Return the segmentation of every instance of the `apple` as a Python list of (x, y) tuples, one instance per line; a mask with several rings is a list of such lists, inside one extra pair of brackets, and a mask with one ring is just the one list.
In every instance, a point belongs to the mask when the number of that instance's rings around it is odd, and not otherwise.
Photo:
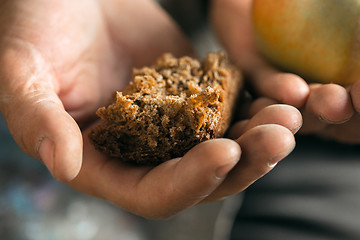
[(252, 12), (254, 35), (257, 46), (262, 54), (271, 62), (284, 70), (298, 74), (308, 81), (312, 81), (324, 83), (335, 83), (343, 85), (350, 84), (360, 79), (360, 0), (254, 0)]

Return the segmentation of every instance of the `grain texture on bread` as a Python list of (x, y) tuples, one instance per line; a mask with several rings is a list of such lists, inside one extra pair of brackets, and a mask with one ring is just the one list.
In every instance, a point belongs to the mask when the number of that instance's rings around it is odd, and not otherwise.
[(155, 165), (170, 159), (183, 156), (190, 148), (203, 141), (223, 136), (231, 120), (231, 114), (242, 86), (242, 77), (240, 71), (231, 64), (224, 52), (208, 54), (202, 63), (195, 59), (188, 57), (176, 58), (169, 54), (165, 54), (157, 60), (153, 66), (133, 70), (133, 77), (128, 86), (123, 92), (117, 92), (115, 101), (107, 107), (98, 108), (97, 114), (103, 121), (100, 125), (92, 130), (89, 136), (96, 149), (112, 157), (118, 158), (122, 161), (148, 165)]

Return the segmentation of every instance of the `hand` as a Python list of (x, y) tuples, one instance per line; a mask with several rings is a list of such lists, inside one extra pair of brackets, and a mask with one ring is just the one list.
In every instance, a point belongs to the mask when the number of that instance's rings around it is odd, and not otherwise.
[(154, 168), (148, 167), (136, 167), (123, 164), (115, 160), (110, 160), (93, 148), (85, 138), (84, 161), (80, 173), (70, 184), (74, 188), (94, 196), (105, 199), (134, 213), (152, 219), (164, 219), (174, 215), (183, 210), (198, 203), (219, 200), (242, 191), (273, 168), (276, 164), (293, 150), (295, 143), (293, 135), (300, 127), (302, 123), (301, 115), (296, 108), (286, 105), (273, 105), (264, 108), (258, 112), (249, 120), (244, 120), (234, 125), (230, 132), (235, 141), (228, 139), (218, 139), (206, 141), (196, 146), (181, 158), (169, 160)]
[(86, 137), (95, 119), (94, 114), (97, 107), (106, 105), (114, 89), (122, 89), (126, 84), (133, 66), (148, 65), (163, 52), (169, 51), (177, 55), (192, 54), (191, 46), (170, 19), (156, 4), (149, 0), (128, 1), (124, 0), (74, 1), (52, 0), (5, 0), (0, 5), (0, 82), (0, 109), (16, 142), (28, 154), (41, 160), (56, 178), (81, 191), (110, 201), (134, 213), (151, 218), (165, 218), (199, 202), (216, 200), (241, 191), (267, 172), (294, 148), (294, 139), (291, 130), (296, 129), (301, 125), (301, 116), (295, 108), (278, 105), (267, 108), (257, 114), (250, 120), (237, 124), (231, 134), (238, 140), (220, 139), (205, 142), (195, 147), (182, 158), (171, 160), (155, 168), (143, 167), (131, 167), (109, 159), (94, 149)]
[(241, 1), (233, 0), (213, 0), (211, 10), (212, 22), (220, 40), (231, 56), (232, 59), (242, 68), (250, 79), (249, 85), (255, 96), (268, 98), (267, 104), (280, 103), (290, 104), (300, 109), (304, 117), (304, 124), (301, 132), (305, 134), (314, 134), (343, 142), (360, 143), (360, 133), (354, 130), (360, 127), (359, 114), (355, 113), (359, 111), (360, 107), (360, 81), (351, 86), (346, 88), (333, 84), (314, 84), (308, 85), (303, 79), (296, 75), (282, 72), (276, 69), (266, 62), (258, 51), (255, 44), (253, 37), (251, 21), (251, 10), (252, 0), (245, 0)]
[(156, 4), (148, 0), (127, 1), (123, 0), (102, 0), (96, 1), (78, 0), (74, 1), (52, 0), (3, 0), (0, 5), (0, 109), (17, 144), (28, 154), (42, 161), (56, 178), (62, 181), (72, 180), (78, 173), (82, 163), (83, 138), (78, 124), (84, 129), (96, 118), (95, 113), (96, 109), (107, 104), (113, 91), (122, 89), (126, 85), (131, 73), (132, 66), (141, 66), (149, 64), (163, 52), (170, 51), (176, 55), (191, 54), (192, 50), (190, 45), (170, 19)]
[(316, 132), (319, 136), (340, 141), (345, 143), (358, 144), (360, 143), (360, 132), (356, 130), (360, 127), (360, 117), (357, 110), (360, 106), (360, 80), (347, 88), (334, 84), (310, 84), (310, 95), (303, 109), (304, 127), (301, 129), (301, 133), (306, 134)]

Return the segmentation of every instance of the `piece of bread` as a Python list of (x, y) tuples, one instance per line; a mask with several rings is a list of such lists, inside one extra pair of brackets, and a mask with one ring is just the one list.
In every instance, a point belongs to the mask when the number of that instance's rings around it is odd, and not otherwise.
[(133, 70), (133, 77), (125, 91), (116, 93), (116, 101), (107, 107), (98, 108), (97, 114), (104, 122), (92, 130), (89, 137), (95, 148), (111, 157), (118, 158), (123, 161), (144, 165), (155, 165), (171, 159), (183, 156), (188, 150), (203, 141), (223, 136), (231, 120), (231, 115), (236, 101), (241, 91), (243, 81), (241, 73), (235, 66), (230, 63), (224, 52), (208, 54), (202, 63), (189, 57), (176, 58), (169, 54), (165, 54), (157, 60), (153, 66)]

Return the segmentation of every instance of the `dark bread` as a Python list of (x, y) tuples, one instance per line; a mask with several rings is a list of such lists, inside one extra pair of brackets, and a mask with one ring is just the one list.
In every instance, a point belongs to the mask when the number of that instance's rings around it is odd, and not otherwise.
[(175, 58), (169, 54), (165, 54), (157, 60), (153, 66), (134, 70), (132, 80), (124, 91), (116, 93), (116, 101), (107, 107), (98, 108), (97, 115), (103, 119), (102, 124), (92, 130), (89, 137), (95, 148), (112, 157), (118, 158), (123, 161), (144, 165), (155, 165), (170, 159), (183, 156), (187, 151), (197, 144), (206, 140), (223, 136), (231, 121), (231, 115), (237, 98), (241, 90), (243, 81), (240, 71), (229, 62), (225, 53), (221, 52), (208, 55), (202, 63), (189, 57)]

